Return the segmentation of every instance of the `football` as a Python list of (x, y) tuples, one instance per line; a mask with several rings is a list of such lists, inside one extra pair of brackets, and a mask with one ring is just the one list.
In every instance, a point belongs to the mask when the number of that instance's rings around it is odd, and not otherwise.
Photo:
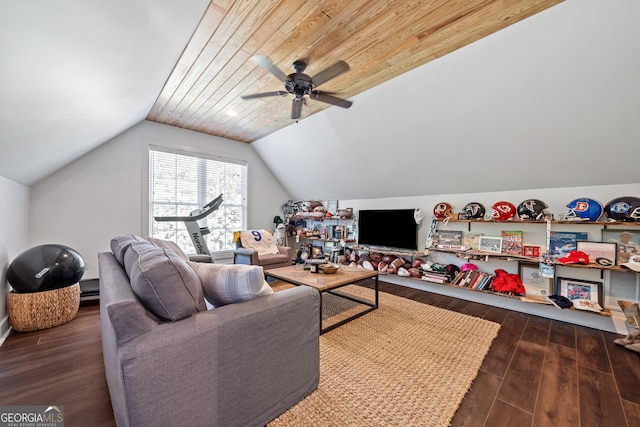
[(409, 268), (408, 271), (410, 277), (417, 278), (421, 277), (422, 275), (421, 271), (417, 268)]

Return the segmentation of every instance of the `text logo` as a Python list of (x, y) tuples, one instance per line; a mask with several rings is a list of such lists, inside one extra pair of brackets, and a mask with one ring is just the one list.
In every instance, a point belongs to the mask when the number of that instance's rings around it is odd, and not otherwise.
[(64, 427), (64, 406), (0, 406), (0, 427)]

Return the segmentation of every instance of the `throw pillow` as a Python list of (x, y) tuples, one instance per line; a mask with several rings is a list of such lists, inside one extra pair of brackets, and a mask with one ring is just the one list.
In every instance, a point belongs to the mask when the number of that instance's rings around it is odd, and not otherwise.
[(274, 292), (264, 279), (263, 267), (259, 266), (238, 264), (226, 264), (220, 265), (216, 264), (190, 263), (193, 268), (200, 279), (204, 293), (205, 298), (216, 307), (229, 304), (250, 300), (265, 295), (271, 294)]
[(148, 241), (133, 242), (126, 251), (124, 256), (125, 264), (125, 270), (128, 274), (133, 292), (147, 309), (160, 318), (171, 321), (176, 321), (187, 317), (200, 311), (206, 311), (203, 292), (199, 278), (191, 267), (177, 255)]
[(116, 237), (111, 240), (110, 245), (113, 254), (120, 265), (124, 266), (124, 253), (129, 247), (132, 243), (137, 242), (144, 241), (144, 239), (138, 236), (130, 234), (125, 235), (121, 235)]
[(257, 251), (259, 256), (267, 254), (279, 254), (278, 249), (275, 244), (273, 236), (267, 230), (261, 229), (263, 230), (254, 230), (242, 231), (240, 239), (241, 239), (242, 246), (248, 249), (252, 249)]
[(148, 237), (147, 240), (159, 247), (169, 250), (177, 255), (185, 261), (189, 261), (189, 258), (183, 251), (175, 242), (151, 237)]

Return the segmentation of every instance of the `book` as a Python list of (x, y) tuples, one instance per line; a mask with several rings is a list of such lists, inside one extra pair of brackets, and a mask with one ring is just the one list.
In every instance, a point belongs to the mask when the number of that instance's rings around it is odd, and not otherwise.
[(522, 255), (523, 247), (523, 231), (504, 231), (504, 229), (501, 233), (502, 241), (502, 253), (512, 255)]
[(479, 272), (478, 274), (469, 287), (477, 290), (481, 284), (486, 278), (487, 274), (483, 272)]
[(435, 283), (441, 283), (439, 284), (445, 283), (448, 281), (448, 277), (445, 275), (438, 275), (426, 274), (425, 272), (421, 278), (422, 280)]
[(461, 281), (463, 281), (466, 276), (468, 272), (469, 271), (464, 271), (466, 272), (461, 272), (457, 274), (454, 278), (451, 283), (451, 285), (458, 286)]
[(460, 285), (462, 287), (467, 287), (467, 288), (471, 287), (471, 285), (476, 279), (480, 273), (479, 271), (475, 270), (470, 270), (470, 271), (467, 277)]
[(548, 254), (554, 258), (560, 258), (567, 255), (568, 253), (577, 249), (577, 241), (586, 241), (588, 233), (584, 232), (575, 232), (551, 231), (550, 236), (549, 249)]
[(468, 282), (465, 283), (465, 287), (472, 288), (474, 288), (473, 287), (481, 275), (481, 272), (477, 271), (475, 271), (475, 272), (469, 275), (469, 279)]

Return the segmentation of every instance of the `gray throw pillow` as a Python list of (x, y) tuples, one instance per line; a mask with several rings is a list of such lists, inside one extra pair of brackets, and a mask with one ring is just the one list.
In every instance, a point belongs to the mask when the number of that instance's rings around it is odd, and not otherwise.
[(250, 300), (262, 296), (271, 294), (274, 292), (265, 280), (262, 266), (235, 264), (219, 264), (189, 263), (196, 272), (201, 282), (205, 297), (210, 303), (217, 307), (220, 306)]
[(124, 254), (130, 245), (135, 242), (146, 241), (141, 237), (130, 234), (125, 235), (121, 235), (113, 238), (110, 243), (111, 250), (119, 264), (124, 267)]
[(151, 237), (148, 237), (147, 240), (155, 244), (156, 246), (167, 249), (173, 252), (185, 261), (189, 261), (189, 258), (175, 242)]
[(160, 318), (172, 321), (180, 320), (200, 311), (206, 311), (203, 292), (199, 278), (191, 267), (177, 255), (170, 251), (158, 247), (147, 241), (132, 243), (124, 254), (125, 269), (130, 279), (132, 290), (146, 308)]

